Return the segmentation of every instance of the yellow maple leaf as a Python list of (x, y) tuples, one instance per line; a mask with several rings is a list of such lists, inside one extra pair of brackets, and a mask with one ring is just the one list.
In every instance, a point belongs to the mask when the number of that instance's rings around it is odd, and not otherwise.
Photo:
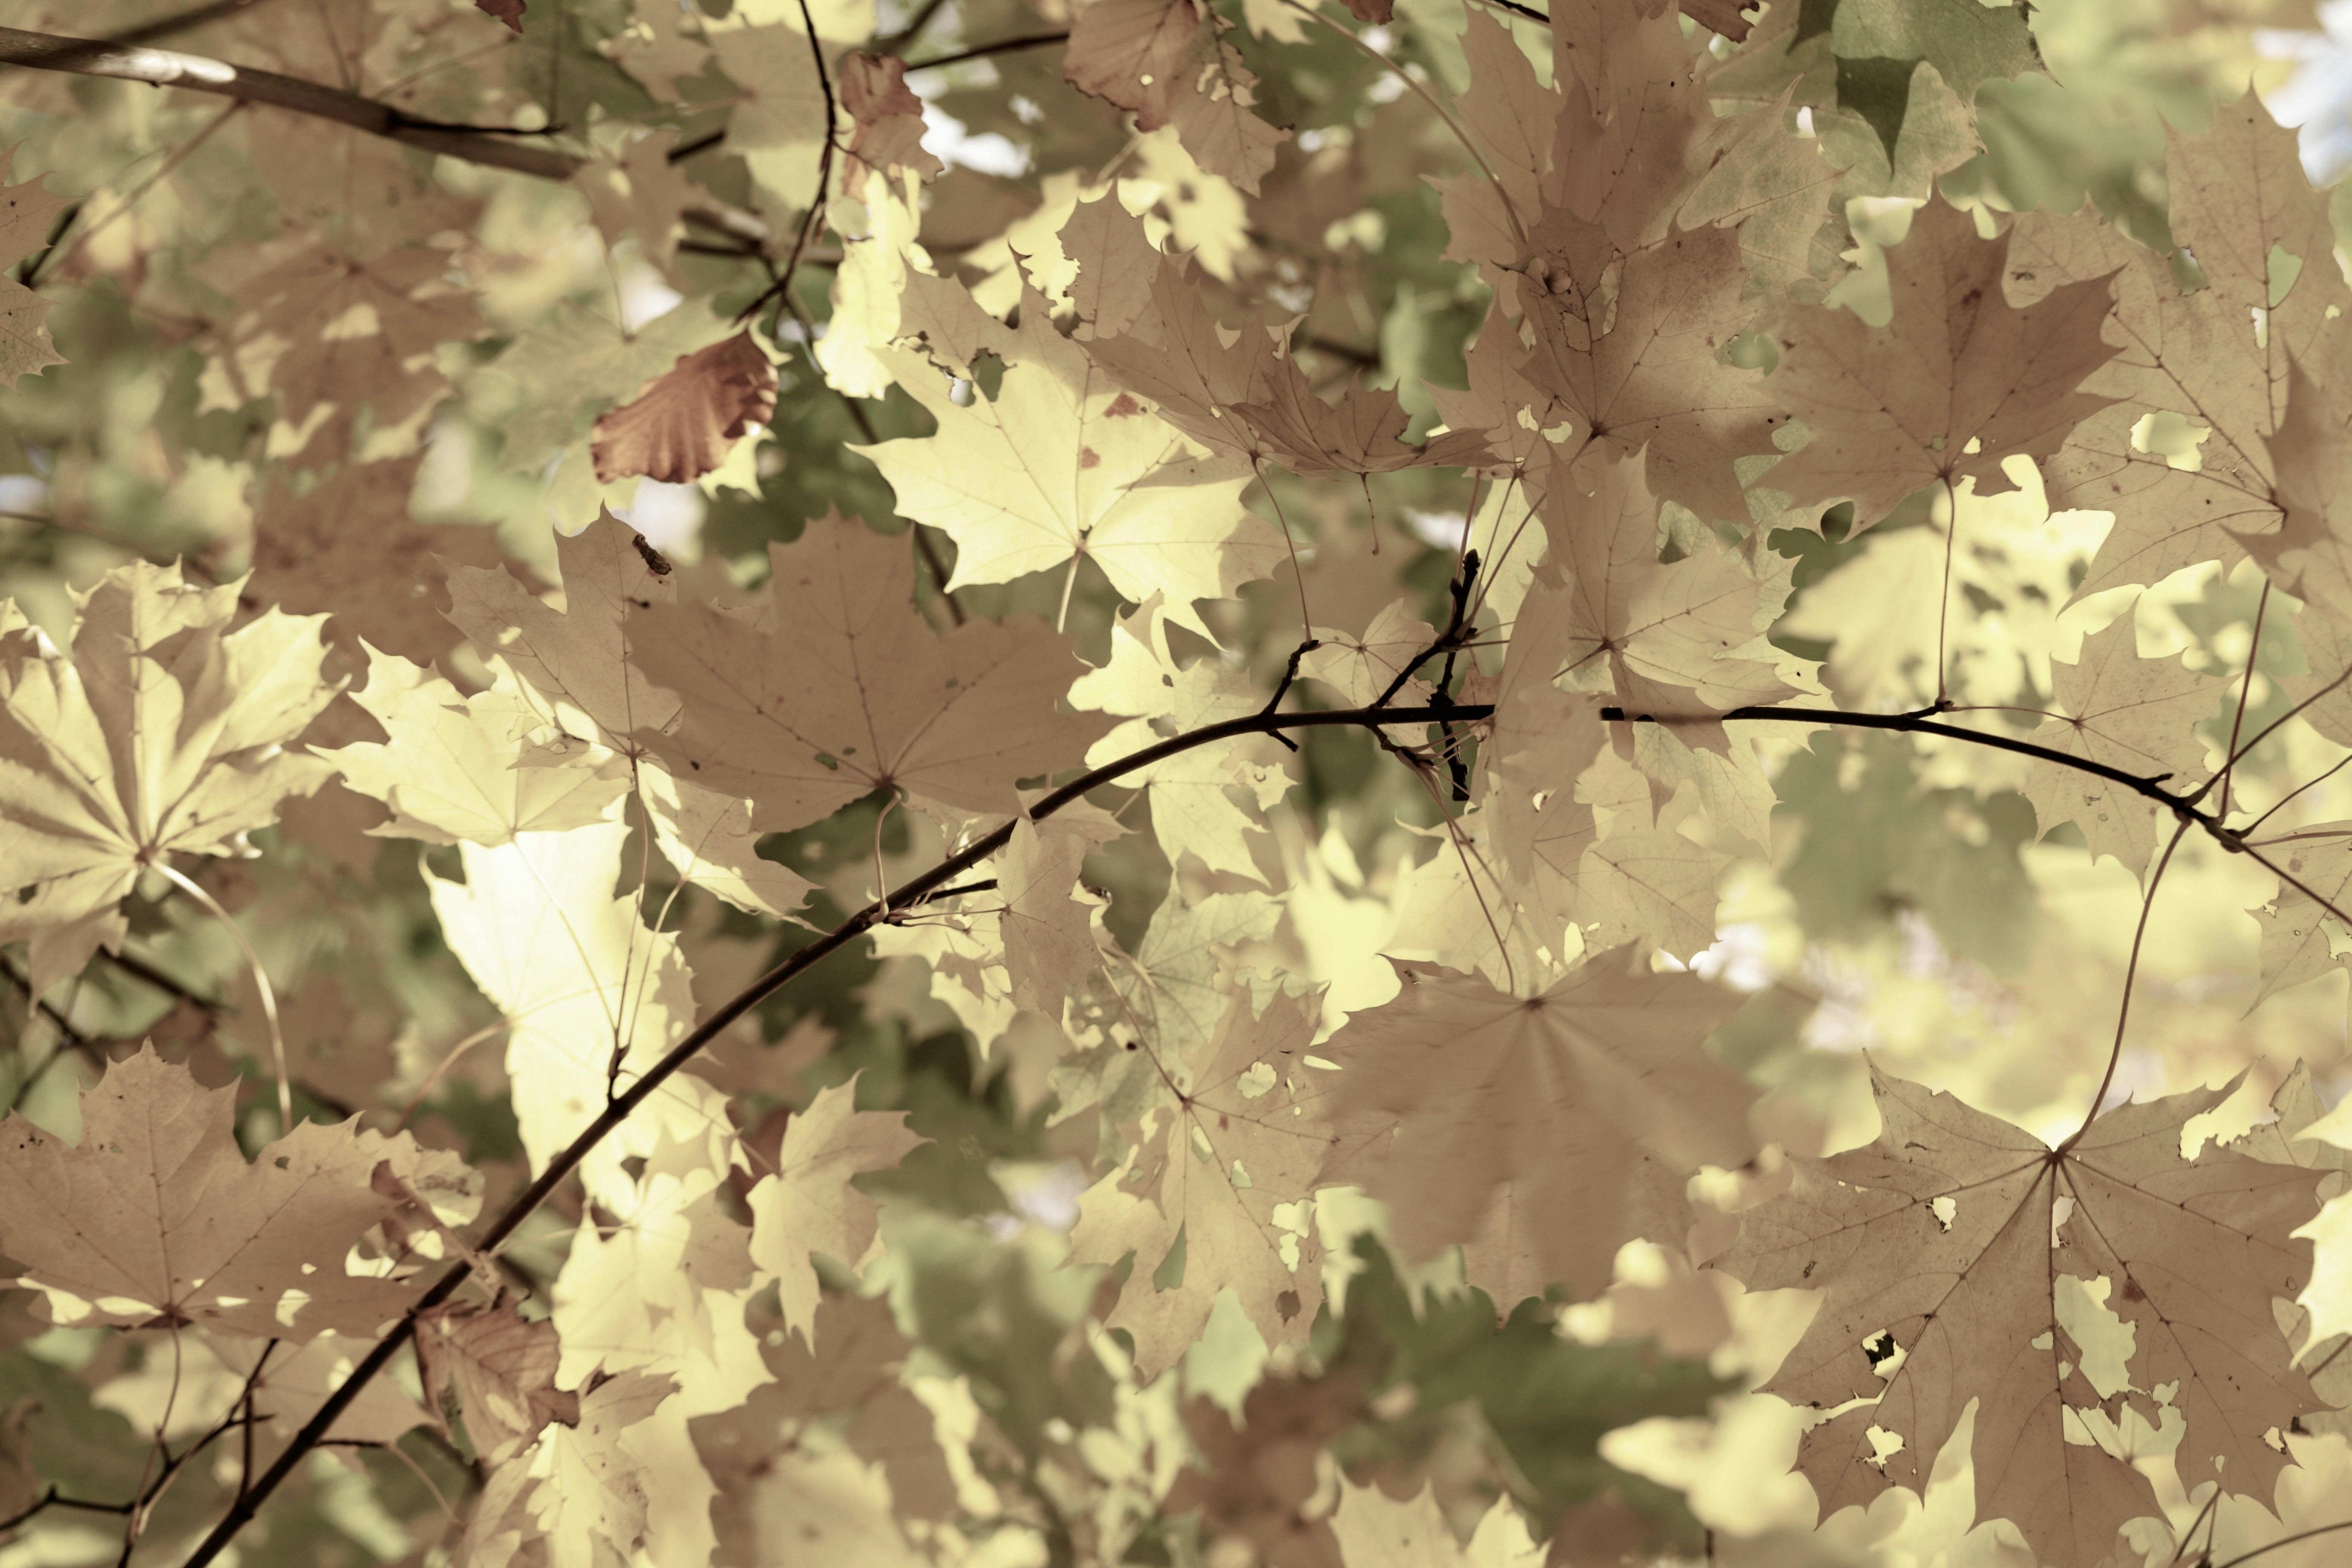
[(141, 563), (115, 569), (75, 600), (78, 614), (69, 657), (61, 655), (5, 601), (0, 601), (0, 942), (32, 938), (33, 984), (37, 993), (79, 969), (100, 945), (117, 947), (124, 927), (116, 905), (132, 890), (142, 868), (179, 852), (229, 857), (246, 852), (245, 835), (272, 823), (285, 796), (315, 791), (333, 772), (322, 760), (286, 750), (336, 694), (320, 677), (321, 616), (291, 617), (273, 609), (231, 632), (241, 584), (199, 588), (184, 581), (180, 569)]

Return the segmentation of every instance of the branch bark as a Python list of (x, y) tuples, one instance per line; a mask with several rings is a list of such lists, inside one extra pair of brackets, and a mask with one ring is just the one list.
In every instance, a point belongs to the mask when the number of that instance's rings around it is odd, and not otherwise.
[[(506, 140), (515, 132), (428, 121), (373, 98), (304, 80), (194, 54), (0, 27), (0, 64), (179, 88), (320, 118), (444, 156), (557, 182), (569, 181), (588, 161), (573, 154)], [(737, 237), (767, 255), (774, 245), (774, 233), (757, 214), (709, 200), (680, 213), (686, 222)]]

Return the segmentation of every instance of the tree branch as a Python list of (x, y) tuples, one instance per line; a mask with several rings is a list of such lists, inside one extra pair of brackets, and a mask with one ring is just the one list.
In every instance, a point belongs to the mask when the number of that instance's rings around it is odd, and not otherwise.
[(948, 67), (1000, 54), (1065, 42), (1071, 37), (1067, 30), (1015, 37), (931, 59), (908, 63), (908, 72)]
[[(797, 951), (713, 1012), (600, 1112), (473, 1244), (477, 1252), (494, 1252), (631, 1113), (709, 1043), (775, 991), (902, 910), (925, 903), (1010, 843), (1015, 817), (878, 900), (869, 903), (814, 942)], [(1084, 774), (1039, 799), (1028, 811), (1030, 821), (1052, 816), (1099, 787), (1169, 757), (1220, 741), (1297, 728), (1464, 722), (1491, 717), (1492, 704), (1464, 704), (1254, 714), (1212, 724), (1156, 743)], [(470, 1265), (460, 1261), (425, 1289), (387, 1334), (370, 1350), (272, 1463), (196, 1548), (184, 1568), (201, 1568), (214, 1562), (273, 1491), (296, 1469), (362, 1391), (414, 1336), (419, 1316), (448, 1300), (472, 1273)]]
[[(390, 104), (331, 87), (191, 54), (0, 27), (0, 64), (181, 88), (320, 118), (444, 156), (558, 182), (569, 181), (589, 160), (551, 149), (520, 145), (500, 137), (526, 133), (446, 123), (416, 117)], [(710, 199), (680, 214), (684, 221), (744, 239), (764, 254), (774, 243), (774, 234), (758, 216)]]
[[(1747, 707), (1711, 716), (1721, 721), (1776, 721), (1932, 734), (2018, 753), (2083, 772), (2123, 785), (2178, 815), (2195, 820), (2234, 852), (2242, 852), (2242, 836), (2222, 826), (2219, 819), (2189, 804), (2197, 797), (2178, 795), (2160, 788), (2161, 780), (2171, 775), (2141, 776), (2028, 742), (1947, 723), (1927, 716), (1938, 709), (1917, 713), (1877, 714), (1814, 708)], [(1629, 714), (1620, 706), (1604, 706), (1600, 712), (1605, 721), (1662, 722), (1647, 714)]]
[(567, 180), (586, 162), (571, 154), (500, 141), (496, 132), (421, 120), (388, 104), (341, 89), (191, 54), (0, 27), (0, 64), (176, 87), (283, 109), (341, 123), (360, 131), (467, 161), (559, 181)]

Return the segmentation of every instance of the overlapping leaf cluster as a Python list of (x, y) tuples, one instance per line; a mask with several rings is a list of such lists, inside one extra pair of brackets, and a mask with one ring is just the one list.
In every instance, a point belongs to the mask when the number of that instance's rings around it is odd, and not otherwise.
[[(334, 0), (298, 25), (257, 4), (155, 18), (124, 3), (14, 17), (5, 110), (42, 174), (0, 189), (0, 376), (21, 520), (0, 615), (0, 964), (16, 996), (0, 1221), (9, 1259), (0, 1517), (61, 1562), (97, 1520), (125, 1560), (671, 1563), (1601, 1563), (1720, 1541), (1761, 1561), (2140, 1563), (2326, 1529), (2349, 1302), (2339, 1023), (2309, 1002), (2351, 934), (2352, 534), (2352, 325), (2326, 202), (2257, 99), (2188, 94), (2158, 168), (2063, 81), (2100, 24), (1966, 0), (1500, 5), (1151, 0), (528, 5)], [(2173, 19), (2139, 40), (2161, 58), (2227, 37)], [(2038, 169), (2013, 153), (2036, 125), (2069, 149)]]

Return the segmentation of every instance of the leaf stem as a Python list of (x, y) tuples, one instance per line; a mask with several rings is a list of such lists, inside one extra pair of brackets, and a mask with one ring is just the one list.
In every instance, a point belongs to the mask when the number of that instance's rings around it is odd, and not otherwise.
[(215, 917), (232, 935), (246, 959), (257, 989), (268, 1032), (277, 1079), (277, 1093), (281, 1121), (281, 1134), (291, 1132), (294, 1127), (291, 1100), (291, 1082), (274, 991), (259, 955), (242, 929), (226, 910), (202, 886), (170, 865), (167, 860), (158, 858), (148, 864)]
[(2104, 1105), (2120, 1060), (2130, 1010), (2137, 972), (2155, 899), (2166, 869), (2193, 821), (2186, 816), (2179, 824), (2149, 877), (2144, 895), (2142, 911), (2135, 930), (2124, 978), (2115, 1037), (2105, 1069), (2082, 1125), (2053, 1152), (2053, 1157), (2065, 1154), (2086, 1134)]
[(1351, 31), (1342, 27), (1300, 0), (1282, 0), (1285, 5), (1336, 36), (1393, 75), (1423, 101), (1454, 135), (1496, 190), (1499, 205), (1514, 234), (1524, 248), (1528, 243), (1527, 232), (1504, 184), (1459, 122), (1421, 80)]
[(2215, 815), (2225, 821), (2229, 815), (2231, 777), (2235, 766), (2242, 754), (2239, 749), (2239, 741), (2254, 677), (2272, 584), (2265, 576), (2258, 602), (2244, 675), (2234, 715), (2224, 763), (2219, 773), (2220, 795)]

